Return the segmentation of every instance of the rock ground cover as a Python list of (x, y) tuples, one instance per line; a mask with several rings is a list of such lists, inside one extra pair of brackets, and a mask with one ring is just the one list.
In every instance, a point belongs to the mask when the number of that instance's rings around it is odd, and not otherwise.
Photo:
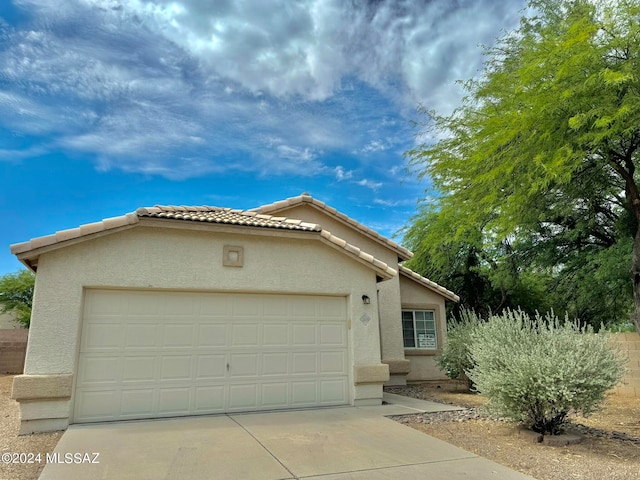
[(602, 410), (587, 418), (571, 417), (567, 430), (583, 437), (583, 443), (558, 447), (537, 443), (535, 435), (499, 418), (487, 416), (480, 408), (487, 402), (482, 396), (465, 392), (464, 386), (456, 382), (445, 381), (404, 387), (388, 387), (388, 392), (467, 407), (460, 411), (395, 417), (399, 422), (531, 476), (539, 480), (561, 480), (570, 479), (593, 480), (628, 480), (640, 479), (640, 399), (633, 397), (611, 396), (606, 400)]

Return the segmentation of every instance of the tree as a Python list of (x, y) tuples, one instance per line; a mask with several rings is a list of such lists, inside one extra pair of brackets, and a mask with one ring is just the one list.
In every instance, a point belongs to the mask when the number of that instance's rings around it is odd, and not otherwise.
[(35, 276), (27, 270), (21, 270), (0, 277), (0, 313), (15, 312), (17, 321), (28, 328), (30, 323), (31, 311), (35, 280)]
[(475, 237), (483, 249), (494, 249), (505, 242), (534, 261), (532, 267), (552, 269), (553, 274), (576, 267), (604, 251), (625, 255), (628, 262), (634, 298), (633, 320), (640, 332), (640, 190), (636, 170), (640, 157), (640, 3), (636, 0), (601, 2), (582, 0), (529, 0), (529, 11), (536, 14), (523, 17), (518, 29), (502, 37), (494, 48), (488, 50), (483, 76), (463, 83), (468, 93), (461, 106), (448, 116), (426, 111), (427, 117), (421, 139), (439, 138), (433, 144), (426, 141), (407, 153), (410, 163), (431, 178), (440, 195), (429, 202), (426, 209), (442, 223), (449, 224), (450, 242)]
[(540, 268), (533, 275), (521, 252), (517, 251), (512, 243), (506, 239), (491, 244), (483, 234), (483, 226), (473, 229), (458, 230), (452, 217), (425, 206), (414, 219), (414, 223), (404, 231), (404, 241), (414, 253), (414, 257), (406, 264), (413, 270), (451, 289), (460, 295), (460, 303), (447, 305), (452, 316), (462, 320), (465, 310), (471, 310), (482, 316), (487, 316), (493, 312), (499, 312), (507, 308), (520, 308), (532, 314), (537, 310), (545, 311), (554, 307), (545, 291), (548, 274)]

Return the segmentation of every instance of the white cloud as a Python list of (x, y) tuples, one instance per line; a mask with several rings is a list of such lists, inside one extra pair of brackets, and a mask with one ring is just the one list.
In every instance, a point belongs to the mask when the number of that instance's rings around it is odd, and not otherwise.
[(355, 181), (356, 184), (370, 189), (375, 191), (377, 190), (383, 185), (382, 182), (376, 182), (369, 179), (363, 179), (356, 182)]
[(415, 206), (416, 202), (415, 198), (409, 198), (392, 200), (388, 200), (379, 198), (375, 198), (373, 201), (374, 204), (381, 205), (387, 207), (411, 206)]
[(365, 154), (383, 151), (387, 150), (390, 146), (381, 141), (377, 140), (372, 140), (366, 145), (357, 152), (360, 153)]
[[(338, 180), (350, 173), (325, 164), (324, 152), (335, 151), (368, 154), (400, 148), (410, 138), (388, 134), (406, 121), (400, 116), (420, 102), (431, 108), (450, 110), (459, 100), (460, 92), (453, 81), (474, 75), (482, 60), (477, 43), (490, 43), (501, 29), (515, 26), (521, 2), (482, 0), (355, 3), (338, 0), (271, 1), (193, 0), (68, 0), (60, 3), (47, 0), (13, 0), (31, 19), (15, 27), (0, 25), (0, 106), (7, 113), (0, 118), (0, 127), (28, 134), (48, 136), (43, 146), (94, 155), (103, 167), (171, 176), (181, 169), (183, 175), (233, 169), (274, 174), (334, 174)], [(243, 164), (228, 162), (229, 151), (247, 158)]]
[(338, 181), (342, 181), (351, 179), (353, 176), (353, 171), (349, 170), (350, 171), (346, 171), (341, 165), (335, 167), (333, 171), (334, 171), (335, 176)]
[(44, 154), (47, 150), (40, 146), (33, 146), (25, 149), (0, 149), (0, 161), (13, 162), (22, 160), (26, 158), (30, 158)]

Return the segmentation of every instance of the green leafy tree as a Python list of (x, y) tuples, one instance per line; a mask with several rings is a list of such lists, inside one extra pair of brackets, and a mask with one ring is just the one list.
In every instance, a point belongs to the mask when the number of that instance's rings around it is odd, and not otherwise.
[(473, 229), (456, 229), (455, 219), (426, 206), (414, 219), (414, 223), (405, 230), (404, 242), (416, 255), (406, 264), (412, 269), (431, 279), (448, 287), (460, 295), (461, 300), (459, 304), (448, 305), (451, 315), (460, 319), (465, 309), (471, 310), (484, 317), (493, 312), (499, 312), (506, 308), (521, 308), (532, 314), (537, 310), (547, 310), (553, 307), (549, 297), (545, 294), (547, 274), (543, 269), (538, 269), (534, 274), (512, 243), (506, 239), (490, 243), (483, 235), (483, 226)]
[[(640, 157), (640, 1), (599, 2), (584, 0), (530, 0), (528, 12), (535, 12), (522, 18), (519, 28), (502, 37), (495, 48), (489, 49), (482, 77), (463, 83), (468, 93), (461, 106), (449, 116), (427, 111), (422, 139), (439, 138), (434, 142), (427, 141), (407, 153), (412, 165), (431, 178), (440, 195), (425, 207), (448, 231), (447, 242), (461, 242), (489, 252), (506, 241), (518, 252), (529, 255), (531, 272), (537, 268), (565, 281), (574, 272), (588, 273), (602, 250), (623, 255), (628, 266), (626, 275), (635, 301), (632, 318), (640, 332), (640, 190), (636, 170)], [(611, 284), (618, 282), (618, 270), (606, 279)]]
[(27, 270), (21, 270), (0, 277), (0, 312), (4, 313), (11, 312), (16, 313), (16, 320), (24, 326), (28, 328), (30, 324), (32, 302), (35, 280), (35, 276)]

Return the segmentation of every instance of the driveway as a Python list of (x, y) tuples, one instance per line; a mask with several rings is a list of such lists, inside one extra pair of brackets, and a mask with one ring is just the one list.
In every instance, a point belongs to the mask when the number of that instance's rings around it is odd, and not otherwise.
[(113, 479), (149, 480), (250, 479), (274, 480), (279, 479), (395, 479), (484, 479), (523, 480), (531, 478), (393, 421), (382, 415), (397, 413), (392, 405), (376, 407), (357, 408), (351, 407), (267, 413), (212, 416), (72, 426), (65, 432), (53, 453), (59, 454), (59, 463), (48, 463), (41, 475), (40, 480)]

